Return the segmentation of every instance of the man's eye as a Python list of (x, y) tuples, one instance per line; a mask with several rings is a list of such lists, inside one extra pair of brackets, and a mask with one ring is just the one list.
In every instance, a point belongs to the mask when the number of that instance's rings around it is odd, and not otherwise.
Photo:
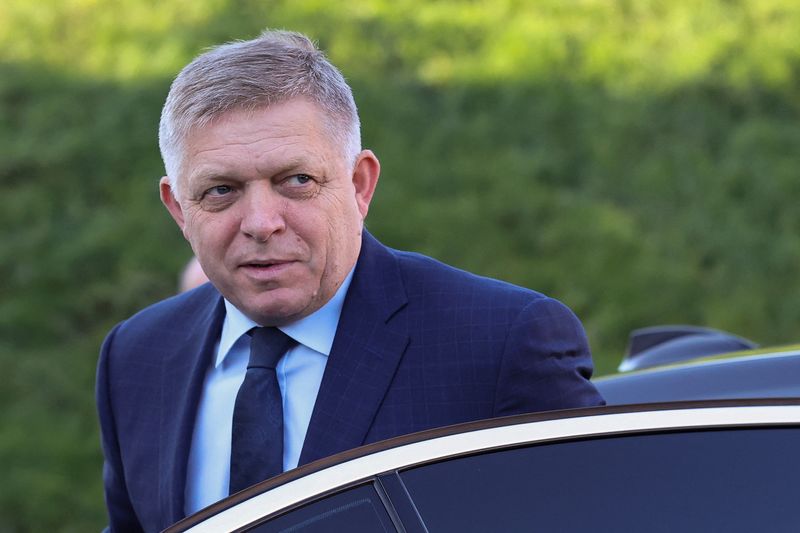
[(310, 176), (303, 174), (299, 174), (289, 177), (287, 181), (292, 185), (304, 185), (313, 180)]
[(231, 187), (224, 185), (218, 185), (207, 190), (205, 194), (212, 196), (222, 196), (227, 194), (232, 191)]

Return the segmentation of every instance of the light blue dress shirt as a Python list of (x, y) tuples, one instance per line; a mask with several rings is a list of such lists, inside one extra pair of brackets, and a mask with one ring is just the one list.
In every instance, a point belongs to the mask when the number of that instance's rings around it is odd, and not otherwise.
[[(229, 484), (232, 420), (236, 396), (244, 378), (249, 357), (249, 337), (245, 333), (258, 325), (225, 300), (226, 314), (216, 352), (215, 362), (206, 374), (193, 433), (188, 465), (185, 494), (185, 513), (189, 515), (227, 496)], [(337, 328), (344, 300), (352, 278), (352, 270), (333, 298), (313, 314), (289, 325), (279, 328), (298, 343), (281, 358), (276, 369), (283, 400), (284, 422), (284, 471), (297, 466), (302, 447), (327, 361)]]

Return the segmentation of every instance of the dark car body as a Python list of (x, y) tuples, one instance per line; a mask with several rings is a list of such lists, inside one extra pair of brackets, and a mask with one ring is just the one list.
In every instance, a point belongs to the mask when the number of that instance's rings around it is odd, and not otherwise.
[(363, 447), (292, 470), (219, 502), (167, 530), (171, 533), (236, 531), (265, 532), (351, 532), (616, 531), (797, 531), (797, 502), (800, 498), (800, 464), (795, 457), (800, 445), (800, 399), (783, 400), (721, 401), (607, 407), (558, 411), (483, 421), (429, 431)]

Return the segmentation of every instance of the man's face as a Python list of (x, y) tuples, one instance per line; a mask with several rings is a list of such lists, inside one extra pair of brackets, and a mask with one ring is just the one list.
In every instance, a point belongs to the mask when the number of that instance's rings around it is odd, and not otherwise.
[(180, 197), (175, 198), (166, 176), (160, 182), (161, 198), (192, 247), (208, 277), (226, 298), (249, 317), (263, 326), (282, 325), (307, 316), (321, 307), (333, 296), (356, 261), (360, 248), (363, 223), (379, 174), (379, 163), (370, 151), (361, 152), (354, 165), (344, 157), (343, 151), (326, 132), (326, 118), (316, 105), (299, 98), (256, 111), (233, 111), (189, 136), (179, 183)]

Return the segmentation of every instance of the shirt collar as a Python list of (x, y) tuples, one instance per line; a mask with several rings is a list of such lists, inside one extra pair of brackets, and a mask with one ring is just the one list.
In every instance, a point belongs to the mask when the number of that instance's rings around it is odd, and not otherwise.
[[(299, 343), (328, 357), (330, 353), (344, 301), (352, 279), (354, 269), (352, 269), (332, 298), (323, 306), (312, 314), (297, 321), (278, 328)], [(215, 367), (221, 364), (235, 343), (249, 330), (260, 325), (246, 316), (225, 298), (226, 315), (223, 324)]]

